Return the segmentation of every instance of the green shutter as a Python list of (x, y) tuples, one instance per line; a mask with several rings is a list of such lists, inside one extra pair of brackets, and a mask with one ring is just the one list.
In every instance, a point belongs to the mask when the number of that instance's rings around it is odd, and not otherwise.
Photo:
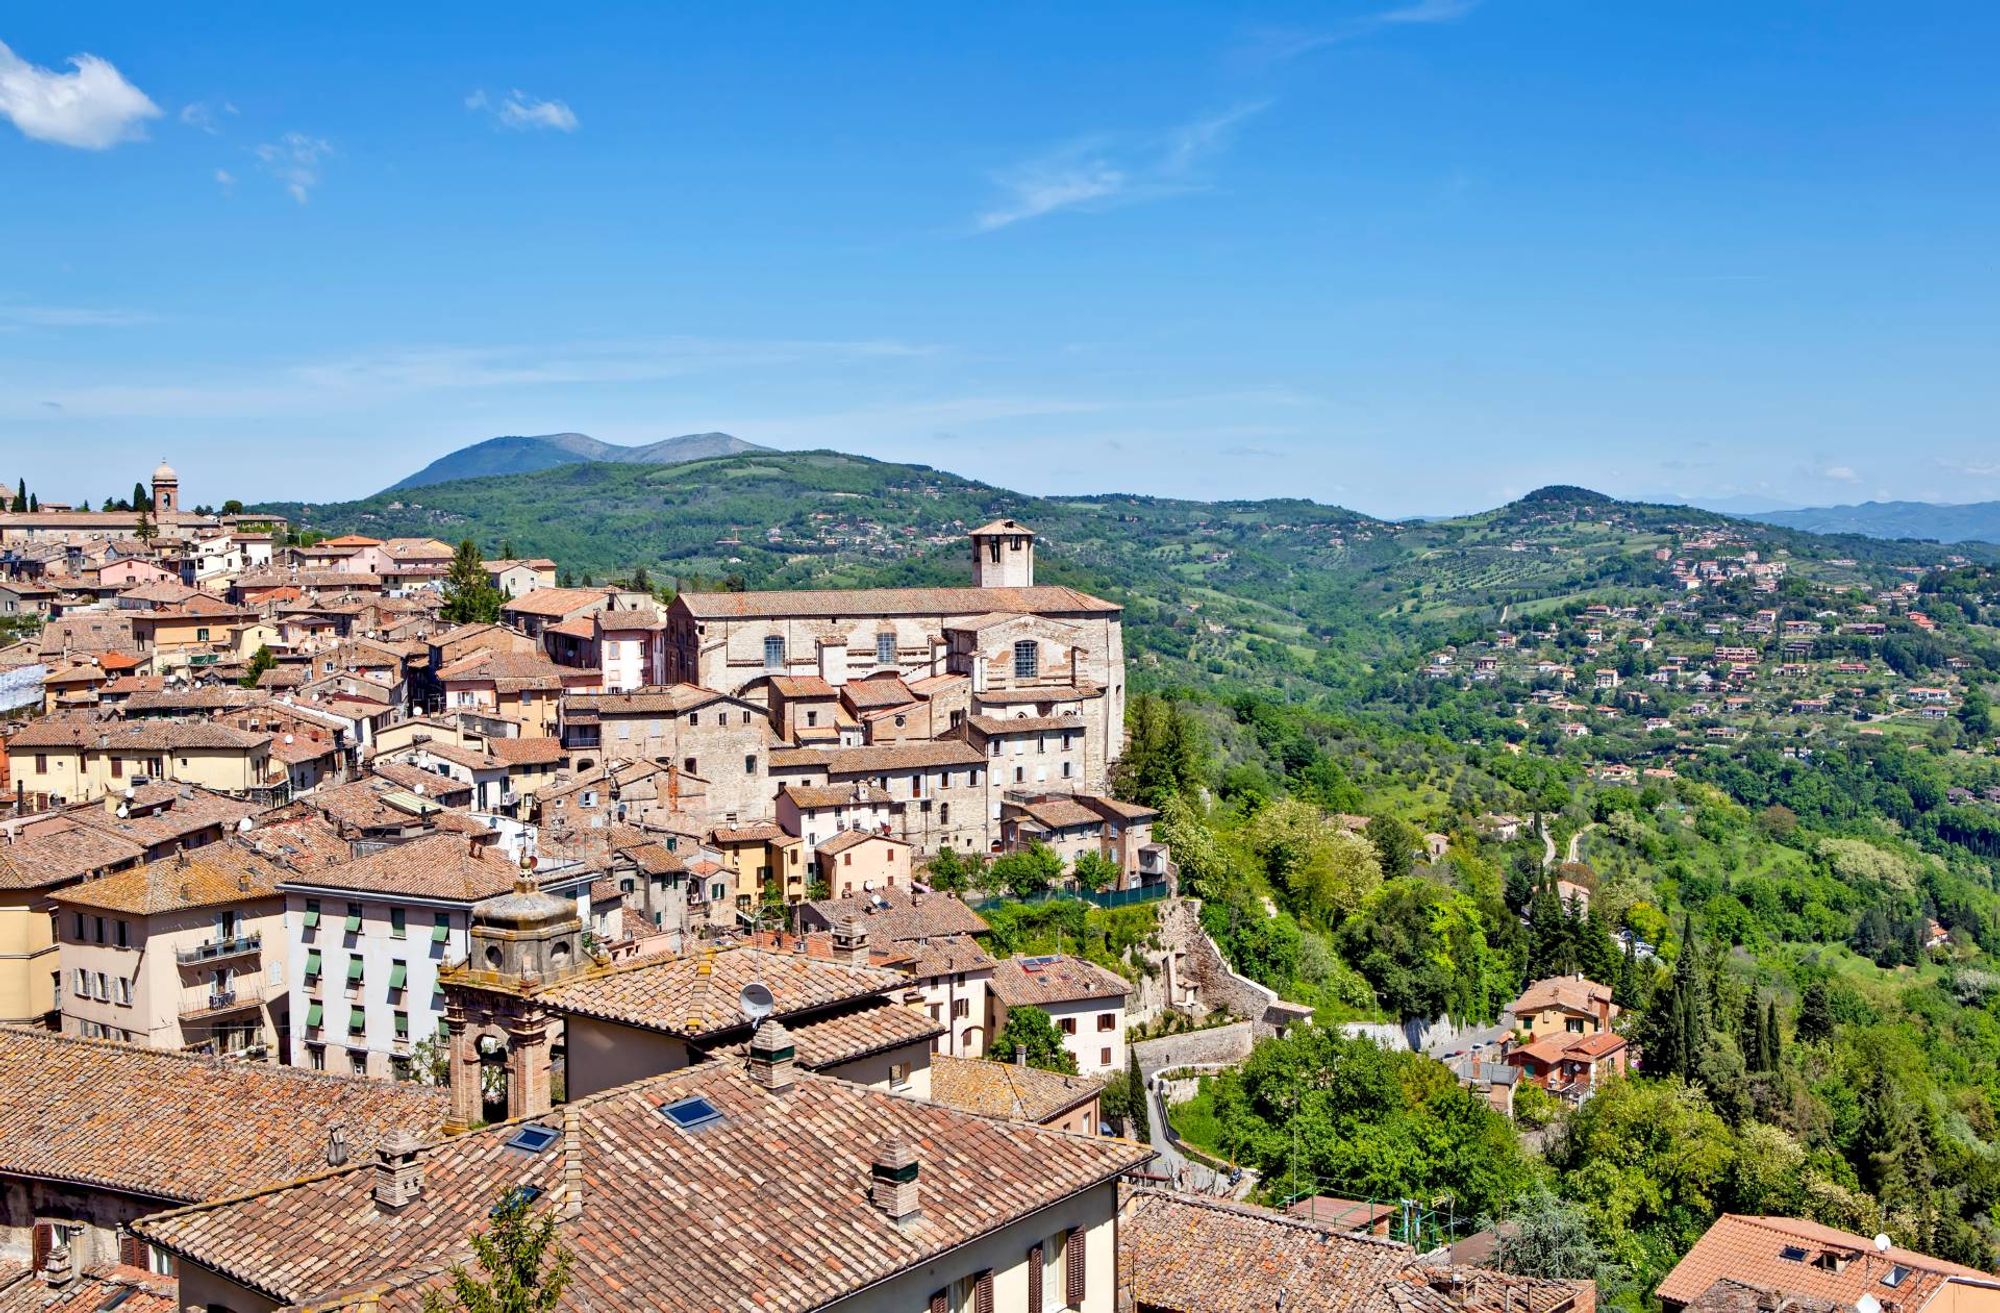
[(350, 1034), (361, 1034), (366, 1030), (365, 1020), (365, 1010), (360, 1007), (350, 1007), (348, 1027)]
[(346, 933), (359, 933), (361, 926), (361, 914), (357, 912), (349, 912), (345, 919), (344, 926)]
[(316, 1029), (322, 1025), (324, 1011), (322, 1003), (314, 1000), (309, 1006), (306, 1024), (310, 1028)]
[(407, 1012), (399, 1011), (394, 1014), (395, 1033), (400, 1038), (407, 1038), (409, 1033), (409, 1018)]
[(407, 964), (402, 961), (394, 961), (392, 965), (392, 970), (389, 987), (393, 989), (401, 989), (406, 986), (407, 974)]
[(316, 901), (307, 904), (304, 916), (304, 926), (309, 929), (318, 927), (320, 920), (320, 910)]
[(314, 949), (309, 951), (305, 967), (305, 974), (309, 977), (315, 977), (322, 974), (322, 956), (320, 950)]
[(352, 957), (348, 959), (347, 980), (351, 983), (358, 983), (363, 980), (364, 970), (364, 964), (362, 959), (358, 957)]
[(450, 927), (447, 913), (440, 913), (433, 931), (433, 943), (447, 943)]

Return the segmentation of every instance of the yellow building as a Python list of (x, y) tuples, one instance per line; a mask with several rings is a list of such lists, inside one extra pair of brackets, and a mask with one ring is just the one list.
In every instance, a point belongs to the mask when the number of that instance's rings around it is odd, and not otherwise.
[(190, 783), (219, 792), (240, 795), (271, 787), (271, 736), (206, 721), (170, 721), (102, 722), (83, 717), (56, 716), (31, 722), (8, 744), (15, 778), (22, 789), (72, 802), (93, 800), (124, 789), (136, 779)]

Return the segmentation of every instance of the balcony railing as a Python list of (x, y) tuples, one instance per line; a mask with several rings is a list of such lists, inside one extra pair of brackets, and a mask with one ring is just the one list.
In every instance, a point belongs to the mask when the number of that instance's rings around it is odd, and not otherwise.
[(261, 946), (261, 935), (258, 931), (232, 937), (208, 941), (190, 948), (176, 950), (177, 962), (184, 965), (204, 963), (258, 951)]
[(261, 1005), (261, 992), (254, 988), (233, 988), (229, 989), (212, 989), (183, 1004), (179, 1015), (184, 1019), (248, 1010)]

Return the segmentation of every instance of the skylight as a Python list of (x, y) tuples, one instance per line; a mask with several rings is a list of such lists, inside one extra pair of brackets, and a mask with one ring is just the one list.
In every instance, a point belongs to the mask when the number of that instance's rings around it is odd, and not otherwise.
[(1883, 1284), (1892, 1287), (1900, 1286), (1911, 1273), (1911, 1269), (1907, 1266), (1899, 1264), (1893, 1264), (1883, 1279)]
[(532, 1153), (538, 1153), (546, 1149), (560, 1137), (560, 1131), (547, 1125), (531, 1124), (522, 1127), (505, 1142), (505, 1147)]
[(700, 1096), (693, 1096), (660, 1105), (659, 1110), (671, 1123), (684, 1130), (690, 1130), (720, 1119), (723, 1113), (708, 1100)]
[(490, 1216), (497, 1218), (506, 1208), (517, 1203), (527, 1205), (534, 1203), (544, 1192), (540, 1185), (524, 1184), (509, 1190), (498, 1205), (491, 1211)]
[(1808, 1249), (1795, 1245), (1787, 1245), (1780, 1250), (1780, 1257), (1787, 1261), (1804, 1262), (1808, 1256)]

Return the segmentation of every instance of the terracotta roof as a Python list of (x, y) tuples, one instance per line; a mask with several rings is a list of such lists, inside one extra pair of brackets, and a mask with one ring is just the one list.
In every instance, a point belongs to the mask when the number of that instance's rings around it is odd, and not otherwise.
[(892, 836), (863, 830), (846, 830), (816, 844), (815, 852), (834, 855), (867, 842), (876, 841), (907, 847), (908, 843)]
[[(1717, 1219), (1660, 1284), (1659, 1298), (1690, 1304), (1723, 1278), (1776, 1289), (1789, 1295), (1832, 1300), (1850, 1308), (1863, 1293), (1880, 1293), (1887, 1263), (1910, 1270), (1894, 1292), (1898, 1307), (1921, 1310), (1948, 1276), (2000, 1283), (1991, 1273), (1893, 1246), (1878, 1256), (1871, 1239), (1801, 1219), (1726, 1214)], [(1837, 1272), (1814, 1261), (1828, 1253), (1851, 1260)]]
[(820, 786), (784, 785), (780, 792), (802, 810), (822, 809), (846, 806), (883, 805), (894, 801), (887, 792), (873, 785), (856, 782), (845, 784)]
[(233, 827), (260, 809), (256, 803), (192, 786), (155, 783), (132, 788), (132, 797), (122, 805), (129, 814), (122, 817), (100, 805), (78, 808), (64, 814), (81, 825), (152, 848), (164, 843), (192, 838), (206, 831)]
[(919, 979), (954, 973), (990, 969), (996, 960), (968, 934), (956, 933), (914, 940), (894, 941), (899, 949), (910, 955), (910, 971)]
[(829, 774), (877, 774), (891, 770), (979, 765), (986, 761), (985, 755), (962, 740), (933, 740), (902, 744), (860, 746), (823, 750)]
[(467, 838), (456, 834), (435, 834), (396, 844), (347, 863), (291, 876), (285, 886), (392, 894), (470, 902), (511, 892), (519, 868), (496, 852), (472, 855)]
[(23, 890), (54, 887), (107, 868), (143, 859), (146, 848), (120, 837), (77, 826), (54, 831), (17, 836), (10, 840), (0, 839), (0, 889)]
[(606, 602), (606, 593), (596, 589), (538, 588), (502, 604), (502, 611), (529, 615), (562, 617)]
[(913, 940), (984, 932), (989, 928), (982, 918), (962, 901), (945, 893), (920, 894), (898, 887), (891, 887), (862, 896), (811, 901), (807, 906), (819, 923), (831, 929), (845, 918), (853, 918), (869, 935), (872, 942)]
[(885, 708), (907, 705), (917, 700), (914, 694), (898, 675), (877, 675), (847, 683), (842, 689), (842, 694), (849, 703), (858, 710)]
[(1094, 685), (1076, 686), (1061, 686), (1057, 685), (1009, 689), (991, 689), (974, 694), (975, 700), (981, 704), (1004, 705), (1027, 703), (1057, 703), (1084, 700), (1102, 696), (1102, 688)]
[(52, 896), (61, 904), (138, 916), (235, 904), (275, 896), (277, 882), (285, 874), (272, 861), (233, 839), (226, 839), (197, 849), (73, 886)]
[(775, 675), (768, 677), (768, 684), (786, 699), (832, 698), (839, 696), (839, 691), (822, 677), (815, 675), (803, 676)]
[(1055, 798), (1029, 803), (1015, 804), (1022, 813), (1050, 829), (1061, 829), (1082, 826), (1102, 826), (1106, 819), (1097, 812), (1070, 799)]
[[(947, 1027), (914, 1008), (877, 996), (854, 1008), (849, 1008), (827, 1015), (787, 1022), (784, 1027), (794, 1042), (799, 1063), (810, 1070), (819, 1071), (907, 1045), (923, 1043), (947, 1033)], [(729, 1046), (731, 1056), (747, 1051), (747, 1039), (744, 1044)]]
[(902, 615), (972, 616), (1000, 609), (1024, 613), (1102, 614), (1119, 612), (1120, 606), (1064, 586), (1034, 586), (1021, 588), (988, 588), (966, 587), (846, 589), (750, 592), (681, 593), (675, 602), (697, 618), (860, 617)]
[(1102, 1080), (1045, 1071), (1018, 1064), (983, 1059), (961, 1058), (939, 1053), (930, 1057), (931, 1100), (966, 1112), (1040, 1124), (1064, 1114), (1102, 1093)]
[(545, 626), (542, 633), (587, 640), (596, 638), (597, 630), (596, 619), (590, 615), (581, 615), (568, 618)]
[(324, 1166), (330, 1125), (344, 1126), (349, 1154), (365, 1158), (380, 1137), (399, 1127), (425, 1136), (436, 1131), (448, 1111), (446, 1090), (409, 1083), (378, 1082), (0, 1027), (0, 1174), (43, 1177), (170, 1200), (196, 1201), (279, 1184)]
[(713, 841), (720, 844), (767, 842), (787, 837), (782, 829), (772, 823), (758, 823), (745, 826), (719, 827), (712, 832)]
[(625, 692), (585, 694), (571, 697), (570, 705), (596, 710), (601, 714), (677, 713), (702, 707), (717, 701), (734, 701), (725, 694), (695, 685), (683, 683), (670, 686), (649, 686)]
[(1600, 1004), (1608, 1004), (1612, 997), (1611, 988), (1576, 976), (1564, 976), (1544, 979), (1529, 984), (1511, 1007), (1516, 1017), (1554, 1007), (1558, 1007), (1581, 1012), (1595, 1012)]
[(797, 954), (746, 947), (704, 949), (691, 955), (665, 958), (643, 958), (546, 988), (541, 998), (554, 1009), (693, 1038), (723, 1033), (749, 1024), (749, 1018), (741, 1012), (739, 994), (744, 985), (757, 981), (772, 990), (779, 1018), (880, 994), (909, 983), (904, 973), (873, 966), (848, 965)]
[(295, 871), (317, 870), (340, 864), (352, 859), (351, 845), (319, 814), (309, 814), (261, 823), (253, 830), (238, 836), (261, 852)]
[(170, 751), (192, 748), (249, 750), (269, 743), (270, 735), (240, 730), (216, 722), (157, 720), (130, 722), (111, 722), (72, 717), (52, 716), (29, 722), (9, 743), (10, 751), (25, 748), (61, 748), (111, 750)]
[(474, 785), (417, 766), (407, 761), (386, 761), (378, 759), (370, 764), (369, 771), (373, 775), (391, 782), (399, 787), (439, 801), (453, 800), (461, 804), (469, 799)]
[(116, 1264), (103, 1264), (77, 1274), (68, 1285), (53, 1287), (24, 1265), (0, 1262), (0, 1313), (43, 1313), (50, 1310), (66, 1310), (75, 1313), (98, 1313), (115, 1308), (120, 1313), (176, 1313), (178, 1284), (175, 1277), (158, 1275), (138, 1267)]
[(553, 764), (562, 760), (565, 753), (560, 739), (547, 736), (509, 737), (488, 739), (485, 747), (492, 756), (509, 765)]
[(596, 673), (583, 668), (562, 666), (537, 653), (495, 651), (488, 649), (478, 649), (438, 670), (436, 677), (441, 681), (492, 681), (512, 692), (524, 688), (561, 688), (565, 677), (576, 677)]
[[(573, 1117), (575, 1154), (559, 1143), (536, 1155), (505, 1147), (517, 1128), (510, 1123), (450, 1139), (424, 1152), (424, 1191), (386, 1227), (370, 1199), (374, 1175), (365, 1164), (252, 1199), (161, 1214), (137, 1224), (141, 1236), (287, 1304), (373, 1283), (401, 1293), (394, 1308), (415, 1306), (414, 1286), (470, 1255), (466, 1235), (485, 1223), (496, 1198), (511, 1186), (534, 1185), (552, 1200), (562, 1198), (565, 1161), (576, 1163), (578, 1215), (560, 1223), (563, 1242), (576, 1255), (575, 1282), (562, 1307), (646, 1308), (667, 1313), (709, 1313), (720, 1308), (799, 1310), (825, 1307), (1145, 1163), (1152, 1152), (1130, 1142), (1075, 1136), (961, 1113), (928, 1103), (807, 1074), (779, 1096), (756, 1086), (735, 1062), (710, 1062), (575, 1101), (535, 1121), (558, 1130)], [(869, 1200), (870, 1163), (883, 1139), (893, 1135), (916, 1151), (921, 1224), (900, 1226)], [(657, 1109), (694, 1095), (706, 1099), (721, 1117), (691, 1130), (676, 1128)]]
[(1132, 987), (1119, 975), (1075, 956), (1051, 956), (1003, 959), (996, 964), (990, 987), (993, 994), (1009, 1007), (1128, 996)]

